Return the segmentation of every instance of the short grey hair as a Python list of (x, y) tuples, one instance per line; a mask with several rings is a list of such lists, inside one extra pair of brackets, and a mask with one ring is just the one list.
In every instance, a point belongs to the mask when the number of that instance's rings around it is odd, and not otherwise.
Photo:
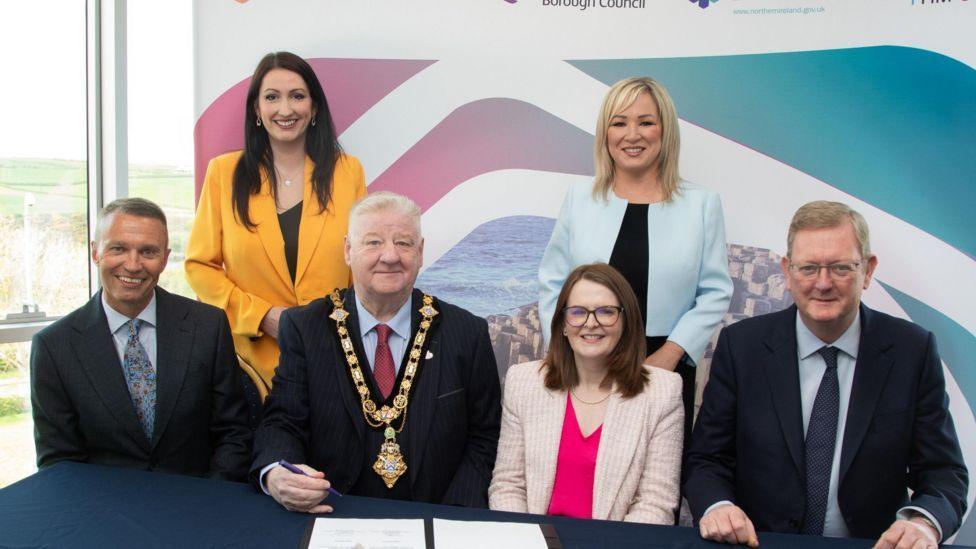
[(380, 191), (366, 196), (354, 204), (349, 213), (348, 231), (347, 232), (350, 237), (358, 231), (361, 216), (383, 212), (396, 213), (410, 218), (416, 230), (417, 235), (422, 237), (421, 228), (421, 209), (415, 202), (406, 196), (387, 191)]
[(165, 229), (167, 226), (167, 220), (164, 212), (157, 204), (149, 200), (142, 198), (133, 197), (129, 198), (122, 198), (114, 200), (102, 208), (98, 213), (96, 229), (94, 237), (95, 242), (100, 242), (106, 225), (111, 217), (117, 213), (139, 217), (154, 219), (162, 223)]
[(858, 242), (862, 259), (871, 258), (869, 229), (866, 221), (862, 215), (845, 204), (839, 202), (823, 201), (813, 201), (802, 206), (797, 210), (792, 219), (789, 228), (787, 240), (787, 258), (792, 257), (793, 245), (797, 231), (808, 229), (819, 229), (840, 227), (846, 222), (850, 222)]

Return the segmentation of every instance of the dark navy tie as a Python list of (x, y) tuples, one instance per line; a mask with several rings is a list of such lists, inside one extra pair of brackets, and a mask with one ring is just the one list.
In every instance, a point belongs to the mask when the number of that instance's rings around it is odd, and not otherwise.
[(839, 385), (837, 371), (838, 348), (824, 347), (819, 350), (826, 366), (814, 403), (810, 417), (805, 442), (806, 466), (806, 510), (801, 534), (818, 535), (823, 534), (832, 465), (836, 442), (839, 408)]

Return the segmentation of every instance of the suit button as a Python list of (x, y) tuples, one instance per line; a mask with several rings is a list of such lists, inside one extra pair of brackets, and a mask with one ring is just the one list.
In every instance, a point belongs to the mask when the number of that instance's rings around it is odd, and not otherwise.
[(795, 518), (789, 518), (788, 523), (791, 528), (798, 529), (800, 525), (799, 521)]

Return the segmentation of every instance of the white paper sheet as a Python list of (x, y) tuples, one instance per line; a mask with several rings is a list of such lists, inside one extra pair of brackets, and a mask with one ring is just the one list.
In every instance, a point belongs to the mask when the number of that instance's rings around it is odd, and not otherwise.
[(426, 540), (423, 519), (357, 519), (317, 518), (314, 523), (308, 549), (426, 549)]
[(547, 542), (538, 524), (499, 522), (458, 521), (438, 519), (433, 520), (434, 545), (436, 549), (497, 549), (502, 548), (515, 549), (547, 549)]

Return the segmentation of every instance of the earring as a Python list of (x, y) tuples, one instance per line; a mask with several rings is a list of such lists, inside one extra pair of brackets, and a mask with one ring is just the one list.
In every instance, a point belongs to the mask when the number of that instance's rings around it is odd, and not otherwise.
[(563, 333), (564, 336), (568, 336), (568, 331), (566, 330), (564, 330)]
[(316, 120), (314, 117), (311, 122), (311, 126), (315, 126), (316, 124)]
[(260, 118), (259, 117), (256, 121), (256, 125), (257, 127), (261, 127), (262, 125)]

